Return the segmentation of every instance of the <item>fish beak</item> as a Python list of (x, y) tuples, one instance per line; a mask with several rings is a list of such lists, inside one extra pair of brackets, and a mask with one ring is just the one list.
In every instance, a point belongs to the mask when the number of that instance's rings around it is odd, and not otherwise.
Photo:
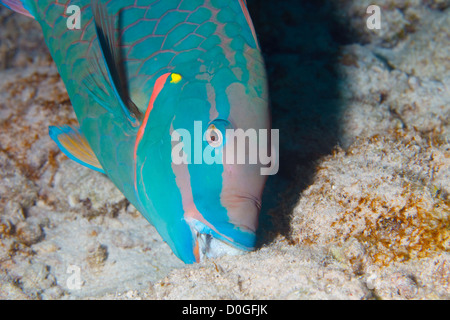
[(207, 259), (211, 258), (215, 258), (226, 255), (230, 255), (234, 256), (237, 255), (241, 255), (245, 253), (245, 251), (237, 248), (223, 241), (213, 237), (211, 234), (207, 234), (201, 233), (194, 231), (196, 238), (196, 245), (194, 250), (194, 254), (196, 257), (197, 262), (201, 262)]
[(193, 243), (193, 254), (197, 263), (210, 258), (216, 258), (225, 255), (240, 255), (245, 253), (254, 249), (254, 245), (255, 233), (247, 229), (243, 230), (228, 222), (219, 226), (214, 227), (207, 222), (191, 218), (187, 221), (192, 233)]

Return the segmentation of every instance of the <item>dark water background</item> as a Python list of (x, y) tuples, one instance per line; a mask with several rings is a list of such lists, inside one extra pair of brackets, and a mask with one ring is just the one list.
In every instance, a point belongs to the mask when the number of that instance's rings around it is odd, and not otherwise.
[(280, 168), (278, 174), (269, 178), (264, 193), (258, 240), (260, 246), (271, 242), (278, 233), (289, 238), (291, 214), (301, 192), (310, 185), (315, 173), (315, 165), (318, 159), (330, 153), (339, 144), (340, 130), (339, 118), (343, 108), (339, 98), (339, 88), (344, 87), (337, 68), (340, 47), (358, 40), (346, 26), (345, 20), (338, 15), (339, 11), (331, 1), (295, 0), (274, 1), (264, 0), (248, 0), (248, 6), (258, 35), (265, 60), (268, 73), (272, 113), (272, 128), (280, 130)]

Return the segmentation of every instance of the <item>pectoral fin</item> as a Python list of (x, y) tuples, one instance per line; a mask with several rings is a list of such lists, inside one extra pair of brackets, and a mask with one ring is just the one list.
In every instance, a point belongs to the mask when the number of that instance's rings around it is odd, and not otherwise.
[(97, 37), (99, 42), (102, 59), (105, 64), (109, 81), (115, 95), (122, 109), (127, 118), (134, 127), (139, 126), (139, 119), (143, 117), (138, 108), (132, 100), (129, 93), (128, 82), (125, 71), (124, 58), (122, 55), (120, 40), (120, 36), (117, 35), (115, 28), (118, 27), (119, 31), (122, 29), (120, 17), (121, 18), (120, 14), (116, 17), (108, 14), (107, 5), (97, 0), (92, 0), (91, 4)]
[(29, 7), (27, 1), (28, 0), (0, 0), (0, 4), (1, 3), (10, 9), (27, 16), (34, 18), (34, 16), (33, 16), (28, 8)]
[(105, 172), (99, 162), (93, 151), (89, 145), (86, 139), (78, 129), (73, 127), (65, 126), (59, 127), (53, 126), (49, 126), (49, 135), (55, 142), (63, 153), (71, 159), (93, 170), (103, 173)]

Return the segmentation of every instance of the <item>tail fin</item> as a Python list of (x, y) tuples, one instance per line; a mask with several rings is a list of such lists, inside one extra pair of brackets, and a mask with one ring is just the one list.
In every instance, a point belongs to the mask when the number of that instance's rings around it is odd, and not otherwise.
[(34, 18), (34, 17), (28, 7), (28, 6), (27, 2), (30, 0), (0, 0), (0, 3), (7, 7), (8, 8), (17, 12), (23, 14), (32, 18)]

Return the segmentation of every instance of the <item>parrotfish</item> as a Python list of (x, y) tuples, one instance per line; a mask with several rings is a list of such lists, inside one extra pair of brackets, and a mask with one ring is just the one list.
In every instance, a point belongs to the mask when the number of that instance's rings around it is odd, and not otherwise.
[[(50, 136), (68, 157), (107, 176), (147, 220), (153, 225), (178, 258), (187, 263), (198, 262), (210, 257), (253, 250), (255, 246), (261, 198), (266, 178), (260, 171), (267, 163), (255, 162), (223, 161), (226, 154), (234, 154), (237, 145), (231, 142), (238, 138), (228, 135), (229, 130), (264, 132), (271, 130), (266, 73), (263, 59), (255, 31), (245, 0), (111, 0), (107, 1), (81, 0), (0, 0), (7, 7), (35, 19), (41, 26), (45, 40), (67, 90), (80, 127), (62, 125), (49, 127)], [(172, 159), (181, 145), (181, 162)], [(267, 141), (259, 146), (270, 150), (270, 139), (261, 139), (257, 140)], [(250, 148), (245, 148), (245, 157), (251, 157)], [(215, 161), (206, 161), (204, 155), (210, 155)]]

